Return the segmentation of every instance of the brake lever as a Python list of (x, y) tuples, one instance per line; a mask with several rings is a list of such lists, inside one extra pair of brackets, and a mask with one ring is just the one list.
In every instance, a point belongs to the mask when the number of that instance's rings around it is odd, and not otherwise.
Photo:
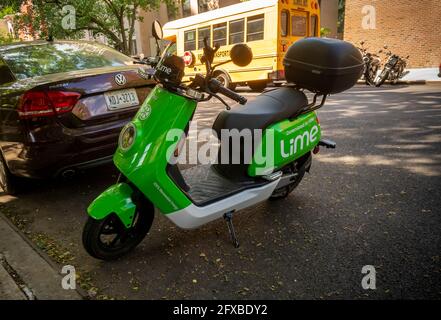
[(231, 108), (219, 95), (215, 94), (212, 94), (210, 95), (216, 98), (223, 103), (228, 111), (232, 109)]

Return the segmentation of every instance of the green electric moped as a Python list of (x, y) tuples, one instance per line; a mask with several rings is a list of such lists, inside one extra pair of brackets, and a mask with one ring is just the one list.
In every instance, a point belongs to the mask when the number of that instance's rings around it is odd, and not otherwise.
[[(134, 119), (124, 127), (120, 134), (118, 148), (114, 156), (114, 163), (121, 173), (118, 181), (95, 199), (88, 208), (89, 218), (83, 230), (83, 244), (88, 253), (95, 258), (106, 260), (115, 259), (127, 253), (142, 241), (152, 225), (155, 208), (180, 228), (195, 228), (221, 217), (225, 218), (231, 239), (235, 247), (240, 246), (231, 220), (236, 212), (270, 198), (284, 198), (294, 190), (311, 166), (312, 154), (318, 152), (320, 146), (335, 148), (335, 143), (321, 138), (320, 125), (315, 111), (323, 105), (328, 94), (342, 91), (354, 85), (362, 70), (362, 59), (358, 51), (346, 42), (334, 40), (330, 42), (312, 38), (304, 40), (300, 47), (288, 51), (284, 61), (288, 84), (284, 87), (267, 90), (250, 102), (240, 95), (223, 86), (214, 76), (214, 71), (218, 65), (213, 65), (213, 59), (219, 46), (211, 47), (206, 38), (201, 62), (205, 64), (206, 75), (197, 74), (188, 84), (182, 83), (184, 64), (183, 59), (175, 55), (176, 44), (171, 44), (165, 50), (155, 68), (155, 77), (158, 83), (143, 103)], [(198, 165), (182, 170), (171, 160), (176, 158), (199, 101), (207, 101), (212, 98), (218, 98), (228, 109), (219, 114), (213, 125), (213, 133), (219, 140), (219, 148), (213, 163)], [(354, 67), (352, 74), (348, 72), (349, 65), (341, 66), (344, 73), (336, 73), (336, 66), (315, 66), (311, 73), (306, 68), (314, 64), (306, 60), (302, 67), (302, 59), (310, 59), (312, 55), (308, 50), (330, 55), (338, 53), (339, 59), (328, 57), (327, 61), (338, 60), (342, 65), (346, 55)], [(230, 61), (240, 67), (244, 67), (251, 63), (253, 58), (251, 49), (244, 44), (237, 44), (230, 49)], [(162, 27), (155, 21), (153, 34), (158, 39), (162, 38)], [(231, 109), (220, 94), (240, 103)], [(311, 104), (304, 92), (305, 88), (316, 93)], [(288, 76), (296, 80), (291, 84)]]

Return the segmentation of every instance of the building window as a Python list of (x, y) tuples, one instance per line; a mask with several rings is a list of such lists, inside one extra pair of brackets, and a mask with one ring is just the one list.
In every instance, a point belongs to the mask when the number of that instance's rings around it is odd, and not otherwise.
[(310, 36), (314, 37), (318, 37), (318, 29), (317, 27), (318, 23), (318, 19), (317, 15), (312, 15), (311, 18), (311, 25)]
[(196, 31), (194, 30), (184, 31), (184, 51), (188, 51), (195, 50), (196, 48)]
[(229, 44), (243, 43), (244, 41), (244, 19), (239, 19), (241, 20), (231, 21), (229, 24)]
[(218, 44), (220, 46), (226, 45), (227, 43), (227, 25), (226, 23), (223, 23), (219, 24), (213, 25), (213, 43), (214, 45)]
[(135, 56), (135, 54), (136, 56), (138, 52), (137, 48), (137, 44), (136, 39), (132, 39), (131, 42), (131, 55)]
[(205, 27), (203, 28), (199, 28), (198, 31), (198, 49), (202, 49), (204, 46), (204, 39), (207, 38), (209, 46), (210, 44), (211, 46), (210, 28), (211, 27)]
[(293, 15), (291, 20), (292, 30), (291, 35), (294, 36), (298, 37), (302, 37), (306, 36), (306, 27), (307, 25), (306, 16), (301, 16)]
[(289, 28), (289, 11), (287, 10), (282, 10), (281, 15), (281, 36), (285, 37), (288, 36)]
[(250, 17), (247, 20), (247, 42), (251, 41), (262, 40), (264, 39), (264, 16), (262, 13), (261, 15)]
[(182, 7), (183, 17), (186, 17), (191, 16), (191, 0), (182, 0)]

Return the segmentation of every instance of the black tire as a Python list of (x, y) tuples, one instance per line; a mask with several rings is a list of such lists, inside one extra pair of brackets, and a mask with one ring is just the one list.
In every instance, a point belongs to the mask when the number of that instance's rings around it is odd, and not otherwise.
[(2, 189), (5, 194), (12, 195), (16, 195), (18, 190), (18, 187), (17, 178), (11, 174), (4, 159), (2, 154), (0, 154), (0, 189)]
[[(145, 200), (138, 205), (136, 210), (134, 222), (132, 228), (126, 229), (117, 215), (113, 214), (109, 215), (103, 219), (97, 220), (89, 217), (83, 231), (82, 239), (85, 250), (94, 258), (108, 261), (116, 259), (126, 254), (136, 247), (144, 238), (149, 231), (153, 222), (154, 216), (154, 206), (149, 202)], [(102, 235), (109, 236), (115, 235), (110, 242), (102, 239)]]
[(367, 85), (371, 86), (375, 85), (375, 80), (378, 68), (379, 67), (371, 66), (367, 72), (366, 73), (365, 77), (365, 81)]
[(230, 77), (225, 73), (221, 71), (219, 71), (215, 73), (215, 78), (219, 81), (220, 81), (223, 86), (231, 90), (235, 90), (236, 88), (236, 84), (232, 83)]
[(385, 68), (381, 73), (379, 77), (378, 82), (377, 80), (375, 84), (377, 88), (378, 87), (379, 87), (388, 79), (389, 75), (389, 70), (385, 70)]
[(267, 84), (267, 81), (251, 81), (247, 83), (248, 85), (251, 89), (253, 91), (261, 92), (262, 91), (266, 88)]

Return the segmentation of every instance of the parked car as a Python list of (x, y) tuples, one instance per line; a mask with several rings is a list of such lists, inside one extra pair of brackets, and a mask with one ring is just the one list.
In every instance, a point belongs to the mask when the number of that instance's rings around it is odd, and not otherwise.
[(154, 84), (146, 66), (139, 65), (131, 58), (103, 45), (84, 41), (35, 41), (0, 46), (0, 187), (7, 193), (14, 193), (16, 185), (16, 177), (41, 178), (72, 175), (78, 170), (110, 162), (117, 145), (118, 136), (121, 129), (134, 115)]

